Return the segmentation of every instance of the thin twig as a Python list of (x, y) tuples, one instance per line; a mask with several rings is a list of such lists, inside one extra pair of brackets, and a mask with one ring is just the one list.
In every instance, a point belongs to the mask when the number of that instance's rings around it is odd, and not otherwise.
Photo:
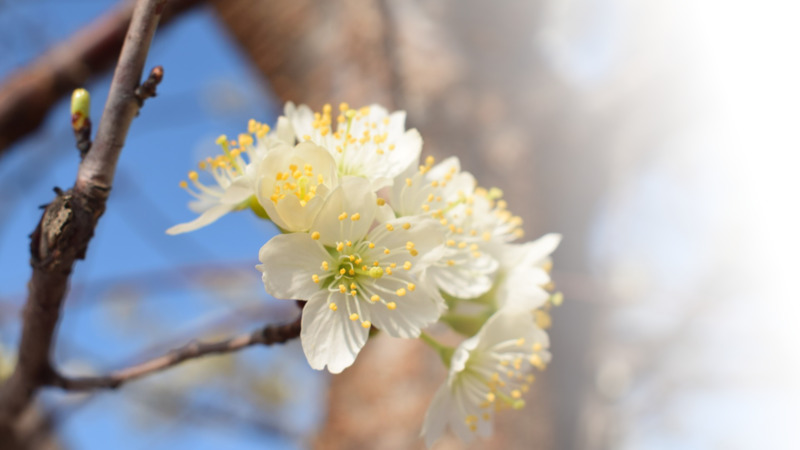
[(0, 441), (15, 438), (13, 429), (19, 416), (28, 406), (41, 386), (45, 385), (52, 374), (51, 355), (55, 333), (71, 272), (77, 259), (83, 259), (99, 218), (103, 214), (112, 183), (117, 161), (131, 122), (140, 107), (134, 93), (139, 84), (147, 53), (166, 0), (140, 0), (136, 5), (109, 91), (109, 95), (100, 121), (96, 140), (80, 165), (74, 187), (66, 192), (57, 191), (56, 198), (47, 206), (39, 223), (31, 236), (31, 263), (33, 270), (28, 286), (28, 296), (23, 314), (22, 332), (18, 352), (18, 362), (12, 375), (0, 388)]
[(201, 342), (193, 341), (164, 355), (131, 367), (117, 371), (105, 376), (83, 377), (72, 378), (53, 372), (47, 384), (70, 391), (87, 391), (99, 389), (114, 389), (126, 383), (154, 373), (174, 367), (186, 361), (208, 356), (235, 352), (251, 346), (260, 345), (267, 346), (284, 343), (299, 336), (301, 325), (301, 317), (289, 323), (278, 325), (268, 325), (253, 332), (214, 342)]

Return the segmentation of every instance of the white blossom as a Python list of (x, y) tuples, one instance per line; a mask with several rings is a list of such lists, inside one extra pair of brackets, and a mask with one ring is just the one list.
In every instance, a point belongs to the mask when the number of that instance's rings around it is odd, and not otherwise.
[(365, 106), (356, 110), (343, 103), (339, 107), (339, 114), (334, 125), (331, 105), (325, 105), (321, 112), (314, 113), (305, 105), (296, 106), (290, 102), (285, 105), (284, 113), (290, 123), (299, 142), (310, 141), (327, 149), (335, 159), (338, 171), (340, 176), (356, 176), (365, 177), (371, 181), (374, 190), (390, 185), (393, 178), (404, 171), (418, 160), (422, 145), (422, 138), (416, 129), (405, 130), (406, 113), (402, 111), (390, 113), (384, 108), (378, 105)]
[(206, 184), (200, 180), (200, 174), (194, 170), (188, 173), (189, 182), (181, 181), (180, 186), (196, 199), (188, 204), (191, 210), (201, 214), (195, 220), (170, 227), (166, 232), (172, 235), (193, 231), (208, 225), (231, 211), (245, 208), (255, 201), (256, 185), (260, 163), (271, 150), (292, 135), (287, 119), (279, 120), (276, 130), (271, 132), (268, 125), (251, 120), (248, 125), (248, 134), (240, 134), (237, 141), (230, 141), (223, 135), (216, 140), (224, 152), (214, 158), (209, 157), (199, 162), (198, 167), (201, 171), (210, 174), (214, 182), (210, 184)]
[(550, 233), (536, 240), (522, 244), (496, 244), (490, 251), (500, 263), (496, 281), (493, 291), (493, 298), (497, 307), (513, 306), (528, 310), (532, 310), (540, 307), (549, 299), (550, 295), (545, 289), (551, 282), (549, 271), (552, 264), (550, 255), (559, 245), (561, 238), (560, 234)]
[(422, 217), (398, 218), (375, 224), (379, 200), (370, 188), (369, 180), (349, 176), (328, 196), (307, 233), (282, 234), (274, 237), (262, 247), (259, 256), (266, 291), (277, 298), (307, 300), (303, 313), (301, 339), (304, 351), (311, 367), (320, 370), (326, 367), (333, 373), (338, 373), (352, 364), (368, 338), (369, 328), (373, 325), (392, 336), (404, 338), (418, 337), (422, 328), (437, 321), (443, 308), (439, 298), (430, 294), (420, 276), (428, 266), (426, 257), (441, 245), (444, 235), (435, 221)]
[(256, 190), (258, 201), (272, 221), (283, 230), (288, 232), (307, 231), (328, 194), (339, 184), (334, 160), (326, 150), (312, 143), (306, 142), (294, 146), (279, 144), (264, 157), (259, 169)]
[(483, 234), (492, 223), (485, 219), (489, 225), (480, 223), (480, 227), (475, 228), (472, 207), (476, 183), (473, 175), (460, 170), (459, 160), (453, 156), (434, 166), (432, 157), (428, 157), (423, 165), (413, 171), (408, 170), (395, 179), (394, 184), (387, 194), (393, 209), (399, 216), (426, 215), (437, 220), (446, 234), (444, 247), (438, 260), (434, 262), (427, 275), (441, 290), (457, 298), (474, 298), (486, 293), (492, 286), (498, 263), (491, 255), (480, 248)]
[(534, 380), (531, 368), (543, 369), (551, 357), (548, 351), (549, 341), (546, 333), (534, 324), (531, 312), (513, 308), (503, 308), (489, 318), (477, 335), (461, 343), (453, 354), (447, 380), (436, 393), (426, 414), (422, 431), (427, 446), (431, 447), (448, 427), (464, 442), (470, 442), (475, 435), (486, 437), (492, 434), (493, 427), (493, 416), (497, 411), (505, 409), (519, 409), (524, 407), (523, 395)]

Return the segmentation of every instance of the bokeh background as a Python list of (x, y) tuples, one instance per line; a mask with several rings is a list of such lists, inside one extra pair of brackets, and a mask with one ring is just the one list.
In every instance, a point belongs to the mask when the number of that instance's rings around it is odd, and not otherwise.
[[(377, 103), (408, 111), (409, 126), (419, 128), (425, 140), (423, 153), (441, 157), (456, 154), (483, 185), (503, 188), (511, 210), (523, 217), (528, 239), (554, 230), (565, 237), (555, 256), (554, 280), (567, 299), (553, 314), (552, 364), (531, 390), (525, 411), (500, 415), (496, 435), (472, 448), (599, 449), (791, 449), (800, 447), (800, 336), (798, 174), (800, 81), (798, 7), (783, 1), (551, 0), (513, 1), (304, 0), (300, 1), (186, 0), (187, 9), (158, 29), (146, 66), (164, 65), (165, 79), (133, 124), (120, 163), (114, 189), (85, 261), (77, 265), (59, 331), (56, 361), (71, 374), (103, 372), (153, 356), (196, 337), (220, 337), (296, 316), (296, 306), (266, 296), (255, 268), (258, 248), (277, 230), (247, 213), (232, 214), (210, 227), (177, 238), (164, 235), (165, 228), (193, 217), (178, 183), (200, 158), (213, 153), (216, 136), (244, 132), (248, 118), (273, 123), (287, 99), (320, 107), (324, 102)], [(422, 448), (418, 433), (428, 400), (445, 375), (434, 354), (418, 342), (373, 338), (354, 366), (335, 378), (308, 368), (298, 343), (193, 362), (114, 391), (89, 396), (46, 391), (31, 414), (31, 448), (74, 449)], [(27, 241), (55, 187), (71, 186), (78, 166), (66, 101), (60, 101), (35, 132), (0, 150), (0, 377), (13, 364), (29, 269)], [(0, 78), (7, 78), (122, 3), (109, 0), (4, 0), (0, 2)], [(85, 72), (95, 121), (99, 119), (111, 77), (108, 70)], [(440, 442), (441, 449), (462, 447), (453, 439)]]

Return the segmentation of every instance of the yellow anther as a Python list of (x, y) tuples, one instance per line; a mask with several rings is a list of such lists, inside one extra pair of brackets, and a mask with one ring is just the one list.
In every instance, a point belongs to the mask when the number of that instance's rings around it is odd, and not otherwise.
[(543, 348), (542, 344), (538, 342), (537, 342), (532, 345), (532, 351), (537, 352), (541, 351)]
[(491, 403), (492, 402), (494, 402), (496, 398), (495, 394), (491, 392), (490, 392), (486, 394), (486, 400)]
[(336, 311), (338, 308), (336, 304), (334, 303), (330, 303), (329, 305), (329, 309), (333, 311)]
[(361, 326), (366, 329), (370, 328), (371, 326), (371, 322), (369, 321), (365, 321), (361, 323)]
[(370, 301), (374, 303), (379, 301), (380, 299), (381, 298), (377, 295), (373, 295), (370, 297)]
[(402, 228), (406, 230), (410, 229), (411, 225), (411, 224), (407, 222), (402, 225)]
[(375, 244), (372, 242), (369, 242), (368, 246), (371, 250), (372, 249), (375, 247)]
[(390, 255), (390, 249), (386, 248), (385, 250), (384, 248), (384, 254), (388, 255), (389, 253)]
[(391, 267), (387, 267), (386, 269), (385, 267), (385, 273), (388, 275), (392, 275), (392, 269)]
[(408, 291), (414, 291), (416, 289), (416, 285), (414, 283), (410, 283), (407, 285)]
[(339, 287), (340, 294), (341, 293), (345, 293), (347, 292), (347, 288), (344, 284), (340, 284)]
[(396, 295), (401, 297), (406, 295), (406, 290), (403, 288), (401, 288), (396, 290)]
[(356, 265), (360, 265), (362, 262), (362, 258), (357, 258), (354, 262)]
[(348, 110), (349, 110), (349, 104), (345, 102), (341, 102), (339, 106), (339, 111), (344, 112)]
[(386, 229), (389, 231), (393, 231), (394, 229), (393, 225), (388, 223), (386, 225)]
[(242, 147), (246, 147), (252, 145), (253, 143), (253, 139), (250, 135), (246, 134), (239, 134), (238, 139), (239, 143)]
[(458, 246), (459, 249), (463, 249), (467, 247), (467, 243), (462, 241), (462, 242), (459, 243)]
[(406, 261), (403, 265), (403, 268), (406, 270), (410, 270), (411, 266), (412, 268), (412, 263), (410, 261)]
[(311, 238), (314, 240), (318, 240), (320, 237), (320, 233), (317, 231), (315, 231), (311, 233)]
[(357, 290), (352, 290), (351, 289), (350, 294), (355, 297), (357, 294)]
[(322, 269), (327, 271), (329, 268), (329, 263), (327, 261), (323, 261), (321, 265), (321, 267)]
[(348, 258), (351, 262), (355, 261), (356, 257), (356, 256), (351, 254), (351, 255), (348, 256)]
[(352, 247), (352, 242), (348, 240), (347, 242), (346, 240), (346, 246), (348, 247)]
[(311, 136), (309, 135), (304, 135), (303, 138), (305, 141), (309, 141), (311, 140)]
[(542, 369), (544, 368), (544, 363), (542, 359), (538, 354), (533, 354), (529, 359), (529, 363), (535, 367)]
[(355, 270), (351, 268), (348, 272), (349, 275), (351, 276), (355, 275)]
[(358, 221), (360, 218), (360, 213), (356, 213), (352, 215), (351, 218), (352, 221)]
[(456, 244), (454, 240), (452, 239), (450, 239), (446, 241), (446, 245), (449, 246), (455, 246)]
[(358, 320), (359, 316), (357, 313), (354, 313), (350, 315), (349, 318), (351, 321), (355, 321)]
[(406, 249), (410, 250), (414, 248), (415, 244), (411, 241), (407, 241), (406, 244)]
[(184, 180), (183, 180), (179, 182), (179, 185), (180, 187), (185, 189), (188, 188), (188, 183)]
[(389, 310), (395, 310), (397, 306), (395, 302), (388, 302), (386, 305)]
[(412, 250), (409, 250), (410, 255), (413, 257), (413, 256), (417, 256), (419, 252), (415, 249), (410, 249)]
[(377, 201), (377, 203), (379, 206), (383, 206), (385, 203), (385, 199), (381, 198), (378, 198)]
[(188, 174), (188, 178), (193, 181), (199, 180), (198, 179), (199, 176), (198, 173), (194, 171), (190, 171)]
[(339, 220), (341, 221), (345, 220), (348, 216), (349, 215), (345, 212), (342, 212), (338, 217)]
[(407, 178), (406, 177), (405, 182), (407, 186), (411, 186), (412, 184), (412, 180), (411, 178)]
[(343, 251), (344, 247), (344, 243), (340, 242), (338, 242), (336, 248), (339, 252)]
[(317, 274), (313, 274), (312, 277), (313, 282), (315, 283), (319, 283), (320, 280), (318, 275)]
[(350, 288), (352, 290), (357, 289), (357, 287), (356, 283), (352, 282), (354, 283), (351, 283)]
[(451, 259), (452, 260), (447, 260), (447, 262), (446, 262), (448, 266), (453, 266), (455, 265), (455, 261)]

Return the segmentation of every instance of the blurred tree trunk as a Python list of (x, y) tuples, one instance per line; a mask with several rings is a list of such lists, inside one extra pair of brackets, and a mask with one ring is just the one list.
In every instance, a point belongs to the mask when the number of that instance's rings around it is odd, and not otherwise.
[[(577, 273), (587, 273), (585, 249), (591, 216), (608, 185), (606, 166), (618, 129), (609, 126), (618, 116), (592, 107), (597, 100), (589, 91), (581, 99), (547, 65), (532, 43), (540, 31), (546, 1), (517, 2), (447, 1), (431, 3), (384, 0), (328, 2), (318, 0), (284, 2), (237, 0), (212, 0), (221, 19), (281, 99), (307, 103), (316, 108), (327, 102), (349, 101), (353, 106), (373, 102), (408, 110), (410, 126), (419, 128), (425, 140), (424, 153), (439, 156), (458, 155), (464, 168), (474, 173), (484, 186), (502, 186), (511, 209), (525, 219), (529, 239), (551, 230), (565, 233), (565, 243), (557, 254), (556, 268)], [(352, 369), (332, 378), (328, 421), (314, 443), (319, 448), (413, 448), (423, 446), (417, 436), (427, 403), (446, 375), (435, 359), (419, 342), (380, 338), (371, 340)], [(590, 392), (593, 371), (588, 354), (599, 307), (586, 302), (593, 292), (562, 285), (568, 304), (556, 312), (553, 334), (554, 363), (531, 393), (524, 413), (501, 413), (493, 440), (478, 445), (491, 448), (581, 449), (585, 399)], [(608, 105), (612, 113), (624, 106), (628, 97)]]

